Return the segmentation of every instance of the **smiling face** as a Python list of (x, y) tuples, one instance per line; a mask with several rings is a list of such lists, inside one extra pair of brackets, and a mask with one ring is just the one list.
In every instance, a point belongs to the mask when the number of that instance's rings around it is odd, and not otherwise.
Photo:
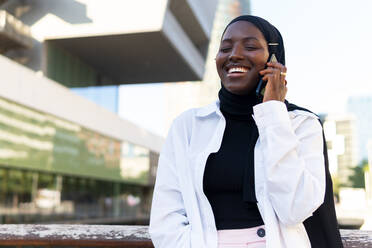
[(229, 26), (224, 34), (220, 45), (220, 49), (216, 57), (216, 65), (219, 76), (225, 88), (232, 93), (239, 95), (247, 94), (254, 90), (259, 80), (259, 71), (265, 68), (265, 65), (268, 59), (269, 54), (266, 41), (263, 35), (259, 29), (251, 23), (246, 21), (237, 21)]

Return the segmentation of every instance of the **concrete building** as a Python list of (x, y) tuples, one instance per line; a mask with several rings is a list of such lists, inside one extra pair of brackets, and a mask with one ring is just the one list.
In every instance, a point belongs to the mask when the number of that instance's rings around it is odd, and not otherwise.
[(360, 161), (367, 158), (367, 143), (369, 139), (372, 139), (372, 131), (371, 127), (372, 123), (372, 111), (371, 113), (372, 105), (372, 96), (356, 96), (348, 98), (347, 108), (348, 112), (352, 113), (356, 118), (356, 128), (358, 139), (358, 151), (359, 149), (358, 160)]
[(353, 173), (350, 169), (356, 166), (358, 162), (357, 157), (357, 152), (358, 152), (356, 131), (355, 122), (355, 117), (352, 115), (327, 115), (324, 119), (324, 129), (328, 150), (330, 171), (332, 175), (338, 177), (340, 183), (345, 186), (349, 186), (348, 177)]
[[(0, 133), (1, 223), (52, 221), (46, 217), (42, 220), (29, 217), (40, 214), (41, 200), (49, 197), (51, 202), (59, 202), (59, 206), (53, 206), (53, 220), (79, 219), (80, 224), (99, 217), (102, 223), (131, 223), (148, 220), (149, 206), (156, 169), (157, 159), (164, 139), (120, 117), (111, 112), (72, 92), (69, 88), (112, 86), (128, 83), (144, 83), (166, 81), (200, 80), (204, 72), (204, 66), (216, 4), (216, 0), (183, 0), (179, 1), (157, 0), (122, 1), (118, 0), (99, 1), (89, 0), (14, 0), (0, 2), (0, 73), (2, 77), (0, 84)], [(101, 90), (107, 97), (114, 98), (115, 90), (110, 93)], [(16, 211), (16, 215), (4, 215), (10, 211)]]
[(155, 1), (147, 0), (134, 1), (130, 2), (117, 0), (98, 1), (90, 0), (65, 0), (59, 1), (37, 0), (13, 0), (4, 2), (1, 7), (29, 28), (34, 40), (32, 48), (25, 51), (8, 52), (6, 55), (23, 63), (28, 67), (58, 82), (70, 87), (76, 87), (96, 85), (107, 85), (129, 83), (169, 82), (201, 79), (204, 71), (204, 65), (216, 4), (216, 0), (185, 0), (179, 1), (159, 0)]
[(372, 139), (369, 139), (367, 143), (368, 162), (369, 167), (367, 172), (365, 174), (365, 183), (367, 199), (367, 202), (370, 208), (372, 208), (372, 169)]

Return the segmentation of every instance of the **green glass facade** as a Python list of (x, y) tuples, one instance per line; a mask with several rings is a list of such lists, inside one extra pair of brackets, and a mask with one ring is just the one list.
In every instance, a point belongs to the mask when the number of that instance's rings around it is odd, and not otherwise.
[(150, 157), (150, 150), (127, 142), (123, 142), (100, 134), (77, 124), (26, 107), (0, 97), (0, 166), (5, 167), (52, 173), (57, 174), (119, 182), (127, 182), (145, 185), (149, 183)]
[(94, 68), (83, 61), (81, 59), (62, 48), (49, 42), (46, 43), (47, 65), (47, 77), (68, 87), (85, 87), (93, 84), (96, 85), (99, 81), (99, 75)]
[(158, 153), (126, 141), (122, 141), (106, 136), (75, 123), (27, 107), (4, 98), (0, 97), (0, 223), (49, 223), (55, 221), (77, 221), (77, 223), (84, 223), (98, 218), (102, 219), (107, 223), (147, 223), (150, 206), (151, 190), (154, 183), (158, 158)]

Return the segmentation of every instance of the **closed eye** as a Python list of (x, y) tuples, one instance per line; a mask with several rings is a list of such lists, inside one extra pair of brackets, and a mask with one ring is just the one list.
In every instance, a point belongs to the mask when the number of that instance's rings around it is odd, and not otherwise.
[(226, 48), (221, 48), (220, 51), (225, 53), (226, 52), (227, 52), (232, 49), (229, 47), (224, 47)]
[(258, 47), (250, 46), (246, 46), (245, 49), (251, 51), (252, 50), (256, 50), (257, 48)]

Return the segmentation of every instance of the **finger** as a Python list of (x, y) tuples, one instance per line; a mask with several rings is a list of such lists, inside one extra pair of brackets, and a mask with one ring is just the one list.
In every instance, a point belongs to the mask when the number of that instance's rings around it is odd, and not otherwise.
[(286, 73), (287, 72), (282, 72), (281, 70), (280, 75), (281, 81), (285, 82), (286, 80), (285, 81)]
[(281, 68), (286, 67), (284, 65), (279, 62), (267, 62), (267, 65), (272, 67)]
[(264, 81), (278, 81), (280, 80), (275, 80), (275, 78), (272, 74), (268, 74), (262, 77), (263, 82)]
[(286, 80), (282, 80), (275, 76), (276, 75), (271, 74), (267, 74), (263, 76), (262, 79), (264, 81), (270, 82), (268, 81), (278, 82), (278, 85), (282, 85), (286, 87), (287, 83), (287, 81)]
[(270, 67), (269, 67), (265, 69), (260, 71), (259, 73), (262, 75), (271, 74), (280, 74), (280, 70), (276, 68)]
[(280, 71), (280, 76), (285, 76), (287, 71), (287, 68), (279, 63), (275, 63), (277, 64), (270, 64), (270, 67), (268, 68), (274, 68)]
[(262, 77), (263, 82), (264, 81), (268, 81), (269, 77), (269, 75), (266, 75)]
[(280, 71), (287, 72), (287, 68), (285, 66), (278, 62), (269, 62), (268, 61), (267, 66), (276, 68), (280, 70)]

